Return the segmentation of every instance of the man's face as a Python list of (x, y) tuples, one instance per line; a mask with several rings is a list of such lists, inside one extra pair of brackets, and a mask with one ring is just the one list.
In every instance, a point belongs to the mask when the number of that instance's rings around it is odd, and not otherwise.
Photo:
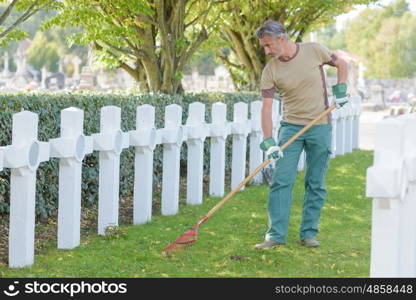
[(276, 39), (275, 39), (268, 35), (263, 35), (265, 36), (258, 41), (260, 41), (260, 45), (264, 48), (265, 54), (270, 56), (274, 58), (278, 58), (278, 57), (282, 56), (283, 52), (283, 46), (282, 48), (284, 36), (280, 36)]

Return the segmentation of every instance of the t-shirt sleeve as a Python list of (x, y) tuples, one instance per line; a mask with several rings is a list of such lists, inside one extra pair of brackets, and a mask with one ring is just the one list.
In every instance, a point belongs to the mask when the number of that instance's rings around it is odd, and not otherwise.
[(319, 61), (323, 64), (329, 64), (327, 65), (335, 66), (335, 62), (337, 58), (337, 56), (331, 51), (328, 48), (321, 44), (317, 43), (313, 43), (313, 47), (317, 56), (318, 56)]
[(267, 65), (266, 66), (263, 70), (261, 78), (260, 88), (261, 90), (261, 94), (263, 98), (273, 98), (276, 90), (275, 86), (270, 70)]

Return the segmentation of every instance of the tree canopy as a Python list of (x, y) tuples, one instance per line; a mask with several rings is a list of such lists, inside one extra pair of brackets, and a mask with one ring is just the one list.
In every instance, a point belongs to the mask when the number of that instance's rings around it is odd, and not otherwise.
[(114, 0), (63, 0), (56, 17), (49, 22), (48, 26), (56, 25), (82, 27), (82, 31), (72, 37), (72, 42), (82, 44), (93, 44), (97, 53), (97, 59), (109, 66), (120, 67), (127, 71), (134, 79), (140, 83), (143, 90), (154, 91), (161, 91), (167, 93), (176, 93), (181, 91), (181, 83), (182, 73), (188, 61), (213, 30), (218, 17), (215, 7), (224, 1), (176, 0), (140, 0), (136, 1)]
[(217, 38), (222, 41), (222, 47), (230, 48), (231, 52), (225, 53), (220, 51), (218, 55), (221, 60), (228, 68), (239, 88), (253, 90), (257, 89), (261, 75), (262, 70), (266, 61), (263, 49), (260, 48), (258, 40), (254, 35), (255, 30), (266, 20), (271, 19), (278, 21), (285, 26), (292, 41), (301, 42), (306, 34), (328, 23), (333, 22), (335, 17), (352, 9), (353, 5), (362, 4), (368, 4), (377, 0), (316, 0), (312, 1), (296, 0), (263, 0), (241, 1), (233, 0), (227, 3), (229, 13), (223, 15), (222, 28)]
[[(214, 53), (217, 61), (223, 63), (230, 73), (237, 89), (257, 90), (263, 68), (268, 59), (254, 34), (256, 29), (265, 21), (271, 19), (280, 21), (287, 29), (292, 41), (301, 42), (307, 34), (335, 21), (335, 17), (352, 9), (354, 5), (374, 3), (378, 0), (252, 0), (248, 1), (226, 0), (203, 1), (199, 0), (0, 0), (0, 42), (4, 45), (13, 40), (25, 38), (28, 34), (20, 25), (39, 10), (54, 9), (54, 15), (42, 28), (46, 30), (56, 26), (64, 28), (72, 33), (68, 40), (71, 45), (93, 45), (95, 58), (109, 68), (124, 68), (138, 83), (142, 91), (161, 92), (172, 94), (182, 92), (181, 80), (184, 73), (197, 64), (205, 74), (212, 74)], [(384, 10), (370, 9), (364, 10), (358, 19), (351, 22), (348, 29), (336, 34), (333, 24), (327, 37), (328, 47), (333, 48), (345, 47), (350, 51), (364, 58), (368, 64), (368, 71), (370, 75), (404, 77), (416, 71), (414, 65), (402, 62), (404, 56), (407, 61), (416, 59), (413, 49), (416, 45), (414, 16), (409, 13), (405, 0), (398, 0)], [(46, 65), (54, 71), (57, 67), (57, 60), (67, 53), (60, 45), (62, 38), (56, 44), (47, 32), (36, 34), (29, 55), (29, 62), (37, 68)], [(60, 38), (66, 34), (57, 34)]]
[(36, 13), (42, 10), (52, 9), (55, 8), (58, 1), (56, 0), (0, 0), (0, 46), (5, 46), (10, 42), (16, 40), (22, 40), (28, 36), (27, 32), (20, 29), (19, 27), (22, 23), (26, 21), (32, 16)]
[(58, 15), (47, 26), (55, 25), (81, 27), (83, 31), (72, 37), (72, 42), (86, 45), (92, 43), (97, 51), (97, 59), (109, 66), (124, 68), (139, 83), (143, 90), (160, 91), (167, 93), (176, 93), (181, 91), (181, 79), (186, 66), (204, 42), (210, 44), (210, 51), (215, 50), (219, 59), (224, 63), (230, 72), (238, 88), (256, 89), (266, 60), (263, 52), (254, 36), (255, 29), (268, 19), (274, 19), (283, 23), (287, 28), (290, 36), (300, 42), (306, 33), (323, 24), (332, 20), (336, 16), (351, 9), (354, 4), (367, 4), (376, 0), (252, 0), (248, 1), (226, 0), (205, 1), (199, 0), (140, 0), (136, 1), (114, 0), (61, 0)]
[(416, 59), (416, 17), (409, 10), (408, 3), (404, 0), (397, 0), (390, 5), (384, 8), (368, 8), (363, 11), (349, 23), (346, 29), (346, 35), (347, 49), (361, 57), (365, 63), (367, 68), (366, 74), (368, 77), (383, 78), (395, 78), (412, 77), (416, 70), (416, 65), (414, 62)]

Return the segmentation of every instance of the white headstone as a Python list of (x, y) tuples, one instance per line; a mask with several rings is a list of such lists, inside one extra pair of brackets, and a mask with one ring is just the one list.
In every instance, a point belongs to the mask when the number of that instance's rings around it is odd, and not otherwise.
[(212, 122), (209, 126), (210, 130), (210, 162), (210, 171), (209, 194), (213, 196), (222, 197), (224, 194), (225, 166), (225, 142), (230, 130), (230, 127), (226, 119), (227, 107), (225, 103), (217, 102), (212, 105), (212, 112), (211, 114)]
[(414, 138), (416, 130), (416, 114), (406, 114), (396, 118), (404, 124), (404, 134), (403, 147), (405, 175), (402, 184), (402, 192), (405, 196), (401, 200), (401, 215), (400, 219), (401, 223), (400, 236), (400, 243), (397, 247), (400, 249), (399, 262), (399, 267), (400, 277), (415, 278), (416, 276), (416, 220), (415, 216), (416, 208), (416, 139)]
[(12, 145), (3, 148), (4, 154), (4, 168), (11, 168), (10, 191), (10, 214), (9, 237), (9, 267), (14, 268), (28, 266), (32, 265), (34, 261), (34, 244), (35, 210), (36, 176), (36, 171), (40, 163), (49, 159), (49, 143), (45, 142), (40, 142), (37, 140), (38, 132), (38, 115), (28, 111), (23, 111), (13, 115)]
[[(231, 186), (232, 189), (239, 185), (243, 181), (246, 176), (246, 163), (247, 141), (247, 135), (251, 129), (251, 125), (248, 119), (248, 107), (246, 103), (239, 102), (234, 105), (232, 129), (233, 140), (232, 153), (232, 163)], [(244, 186), (240, 189), (243, 190)]]
[(351, 99), (353, 110), (353, 135), (352, 148), (354, 149), (358, 149), (359, 147), (359, 137), (360, 117), (362, 108), (361, 105), (361, 97), (357, 96), (352, 96)]
[(46, 89), (46, 83), (45, 83), (47, 75), (47, 70), (45, 66), (43, 66), (41, 70), (41, 87), (42, 89)]
[[(263, 157), (264, 155), (262, 151), (259, 146), (263, 139), (263, 136), (261, 123), (261, 119), (262, 101), (255, 101), (250, 103), (251, 121), (251, 132), (249, 138), (250, 147), (249, 150), (249, 173), (252, 173), (263, 161)], [(263, 179), (260, 172), (252, 179), (251, 183), (256, 184), (261, 184)]]
[(78, 56), (76, 56), (72, 59), (72, 63), (74, 68), (73, 76), (74, 80), (79, 80), (80, 78), (80, 65), (82, 61)]
[(203, 166), (204, 142), (207, 135), (207, 128), (205, 124), (205, 105), (199, 102), (195, 102), (189, 105), (189, 109), (188, 118), (186, 124), (188, 154), (187, 169), (187, 196), (186, 200), (187, 204), (202, 204), (203, 184)]
[[(415, 209), (414, 199), (407, 199), (409, 178), (405, 162), (405, 140), (414, 135), (414, 125), (406, 131), (406, 124), (397, 119), (390, 118), (377, 123), (374, 159), (374, 165), (367, 170), (366, 196), (373, 197), (370, 277), (389, 277), (416, 276), (415, 245), (411, 246), (411, 257), (407, 256), (404, 245), (410, 246), (406, 241), (411, 240), (414, 245), (416, 239), (414, 237), (416, 231), (413, 212), (406, 216), (406, 211), (411, 211)], [(406, 266), (410, 262), (412, 266), (411, 273)], [(408, 229), (409, 223), (410, 216), (412, 224)]]
[(130, 145), (135, 147), (134, 188), (133, 217), (133, 224), (142, 224), (151, 221), (152, 215), (152, 202), (153, 166), (153, 158), (157, 135), (155, 127), (155, 108), (150, 105), (146, 104), (137, 107), (136, 120), (136, 130), (130, 132)]
[(353, 148), (353, 113), (351, 104), (351, 100), (346, 104), (344, 106), (345, 112), (345, 149), (345, 153), (351, 153)]
[(20, 50), (19, 50), (16, 55), (17, 60), (16, 63), (16, 75), (24, 74), (26, 70), (25, 71), (26, 65), (25, 54)]
[(304, 150), (302, 150), (301, 155), (300, 153), (297, 169), (299, 171), (304, 171), (306, 167), (306, 154)]
[(281, 108), (282, 104), (280, 100), (273, 99), (272, 114), (272, 121), (273, 125), (272, 129), (272, 133), (273, 139), (274, 137), (277, 142), (278, 138), (278, 132), (280, 127), (280, 123), (283, 117), (280, 112), (284, 110)]
[(98, 235), (104, 235), (107, 227), (112, 226), (118, 226), (119, 207), (120, 155), (123, 149), (128, 147), (129, 143), (129, 135), (122, 132), (120, 128), (121, 124), (121, 111), (119, 107), (113, 106), (106, 106), (101, 108), (100, 133), (93, 135), (94, 145), (94, 150), (99, 151), (99, 190), (98, 213)]
[(4, 63), (4, 68), (2, 74), (4, 77), (8, 77), (10, 75), (9, 64), (9, 55), (7, 51), (6, 51), (3, 57)]
[(370, 86), (371, 92), (371, 100), (373, 104), (374, 104), (376, 109), (380, 108), (384, 108), (385, 104), (384, 105), (383, 92), (383, 88), (381, 85), (375, 84)]
[(340, 107), (342, 108), (337, 109), (337, 114), (336, 135), (336, 155), (344, 155), (345, 153), (346, 130), (346, 121), (345, 123), (346, 117), (346, 111), (344, 107)]
[[(338, 127), (337, 129), (339, 114), (337, 109), (336, 109), (331, 112), (332, 119), (331, 117), (331, 121), (332, 128), (331, 145), (331, 153), (330, 157), (333, 158), (335, 158), (337, 151), (337, 139)], [(330, 105), (332, 105), (333, 104), (332, 97), (331, 100)]]
[(179, 188), (180, 166), (180, 152), (184, 134), (182, 124), (182, 107), (176, 104), (172, 104), (165, 107), (165, 126), (162, 130), (163, 158), (163, 170), (161, 211), (163, 215), (174, 215), (178, 212), (179, 198)]
[(80, 225), (81, 203), (81, 188), (82, 166), (82, 161), (86, 154), (92, 153), (92, 137), (88, 137), (83, 134), (83, 126), (84, 114), (83, 110), (73, 107), (61, 110), (61, 138), (50, 139), (51, 147), (51, 157), (55, 157), (59, 158), (59, 192), (58, 215), (58, 249), (71, 249), (77, 247), (80, 242)]

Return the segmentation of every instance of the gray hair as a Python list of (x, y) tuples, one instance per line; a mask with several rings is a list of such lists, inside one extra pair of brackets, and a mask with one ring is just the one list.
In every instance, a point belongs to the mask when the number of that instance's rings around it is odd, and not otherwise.
[(268, 35), (274, 39), (276, 39), (280, 36), (284, 36), (287, 41), (288, 39), (288, 35), (286, 30), (282, 24), (278, 22), (271, 20), (269, 20), (265, 22), (264, 21), (263, 25), (258, 28), (255, 33), (258, 39), (262, 39), (265, 35)]

